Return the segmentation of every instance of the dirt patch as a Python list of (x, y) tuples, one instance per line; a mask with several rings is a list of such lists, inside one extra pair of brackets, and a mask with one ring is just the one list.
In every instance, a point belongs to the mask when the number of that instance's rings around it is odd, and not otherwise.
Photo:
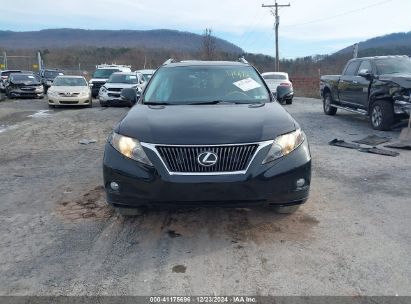
[(111, 217), (114, 213), (113, 209), (106, 203), (104, 195), (104, 188), (101, 186), (99, 186), (87, 192), (79, 199), (75, 201), (69, 202), (65, 201), (60, 203), (57, 208), (57, 214), (66, 220), (71, 221), (80, 221), (88, 219), (107, 219)]
[(256, 210), (253, 212), (247, 212), (240, 210), (231, 212), (229, 224), (227, 224), (225, 228), (233, 243), (246, 242), (251, 241), (259, 244), (270, 241), (277, 240), (284, 242), (287, 240), (300, 240), (312, 237), (311, 230), (314, 226), (318, 225), (319, 221), (314, 217), (301, 211), (291, 215), (279, 215), (274, 213), (261, 210)]

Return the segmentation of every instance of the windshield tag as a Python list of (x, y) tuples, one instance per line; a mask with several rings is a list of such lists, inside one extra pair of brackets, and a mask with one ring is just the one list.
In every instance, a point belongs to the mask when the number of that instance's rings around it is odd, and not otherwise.
[(242, 80), (232, 83), (243, 91), (248, 91), (261, 87), (261, 85), (251, 78), (247, 78)]

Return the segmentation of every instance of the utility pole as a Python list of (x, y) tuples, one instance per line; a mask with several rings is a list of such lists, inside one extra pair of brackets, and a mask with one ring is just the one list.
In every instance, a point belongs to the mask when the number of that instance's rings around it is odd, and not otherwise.
[(275, 33), (276, 53), (276, 57), (275, 68), (277, 73), (280, 69), (279, 64), (279, 37), (278, 32), (280, 21), (280, 17), (278, 13), (280, 7), (288, 7), (292, 6), (290, 4), (286, 5), (281, 5), (277, 3), (277, 0), (275, 0), (275, 4), (273, 5), (267, 5), (263, 4), (262, 7), (266, 7), (271, 8), (273, 9), (271, 11), (275, 18)]
[(7, 53), (4, 51), (3, 55), (4, 69), (7, 69)]
[(355, 45), (354, 43), (353, 52), (353, 58), (357, 58), (358, 57), (358, 53), (359, 45), (357, 42)]

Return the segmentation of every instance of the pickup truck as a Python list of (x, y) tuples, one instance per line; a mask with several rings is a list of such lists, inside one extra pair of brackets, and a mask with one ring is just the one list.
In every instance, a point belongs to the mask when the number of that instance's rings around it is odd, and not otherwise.
[(399, 119), (409, 117), (411, 110), (411, 59), (407, 56), (379, 56), (375, 57), (356, 58), (347, 62), (342, 75), (325, 75), (320, 78), (320, 93), (323, 99), (323, 109), (326, 115), (336, 115), (337, 108), (369, 116), (370, 123), (373, 128), (377, 130), (390, 130), (395, 121)]

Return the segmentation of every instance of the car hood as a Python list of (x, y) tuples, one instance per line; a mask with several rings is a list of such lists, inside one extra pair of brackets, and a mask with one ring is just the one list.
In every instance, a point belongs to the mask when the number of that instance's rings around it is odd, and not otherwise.
[(104, 85), (107, 89), (114, 88), (123, 88), (121, 89), (128, 88), (132, 88), (138, 86), (138, 84), (134, 84), (120, 83), (105, 83), (105, 85)]
[(41, 84), (40, 82), (36, 81), (13, 81), (9, 83), (15, 86), (40, 86)]
[(403, 87), (408, 89), (411, 88), (411, 74), (387, 74), (383, 75), (380, 75), (379, 78), (380, 81), (386, 81), (393, 82)]
[(89, 88), (85, 86), (53, 86), (48, 90), (52, 91), (64, 93), (73, 93), (78, 92), (89, 91)]
[(183, 145), (187, 144), (200, 145), (215, 144), (248, 143), (259, 142), (274, 139), (278, 136), (296, 130), (296, 125), (294, 120), (277, 102), (260, 105), (231, 104), (209, 105), (150, 106), (139, 104), (135, 105), (117, 127), (115, 131), (125, 136), (135, 138), (145, 143), (160, 144)]

